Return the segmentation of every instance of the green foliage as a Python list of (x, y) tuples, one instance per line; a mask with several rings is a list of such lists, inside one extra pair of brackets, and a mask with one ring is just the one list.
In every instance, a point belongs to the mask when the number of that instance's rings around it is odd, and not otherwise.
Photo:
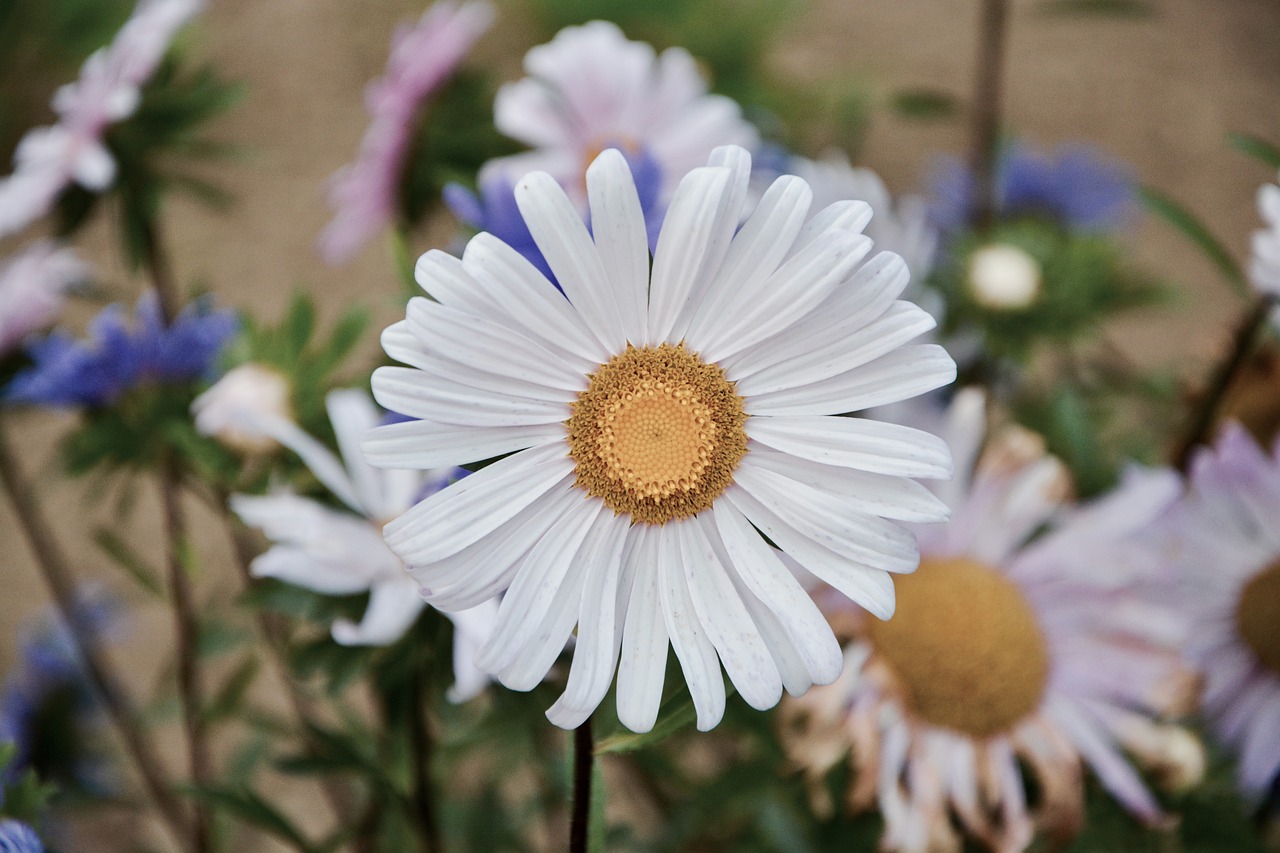
[(1151, 18), (1157, 14), (1156, 4), (1151, 0), (1042, 0), (1040, 7), (1041, 13), (1058, 16), (1098, 16), (1112, 18)]
[(888, 106), (897, 114), (904, 118), (927, 121), (954, 118), (960, 111), (960, 105), (953, 94), (940, 89), (926, 88), (901, 89), (891, 95)]
[(1139, 194), (1148, 210), (1178, 231), (1216, 267), (1226, 281), (1237, 293), (1245, 295), (1249, 294), (1249, 286), (1242, 271), (1229, 251), (1191, 211), (1171, 197), (1149, 187), (1142, 187)]
[(1246, 134), (1232, 133), (1227, 135), (1229, 143), (1238, 150), (1255, 159), (1272, 169), (1280, 169), (1280, 147), (1258, 137)]
[(11, 770), (18, 755), (18, 747), (12, 743), (0, 741), (0, 817), (11, 818), (30, 824), (36, 824), (47, 810), (50, 802), (58, 791), (54, 784), (42, 782), (33, 768), (28, 768), (14, 775)]

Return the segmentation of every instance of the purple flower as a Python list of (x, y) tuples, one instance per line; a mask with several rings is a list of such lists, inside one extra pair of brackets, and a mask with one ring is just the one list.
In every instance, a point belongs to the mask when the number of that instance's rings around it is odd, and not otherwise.
[(395, 33), (385, 75), (368, 86), (364, 100), (372, 121), (363, 138), (355, 161), (339, 170), (331, 179), (329, 198), (336, 215), (319, 237), (318, 250), (326, 262), (335, 265), (349, 261), (368, 239), (394, 219), (405, 160), (422, 104), (452, 76), (459, 64), (493, 19), (493, 7), (487, 2), (454, 3), (443, 0), (430, 8), (415, 26), (404, 26)]
[(44, 847), (36, 833), (28, 825), (12, 820), (0, 820), (0, 853), (44, 853)]
[(0, 357), (13, 350), (29, 335), (51, 325), (62, 309), (64, 293), (69, 286), (90, 277), (90, 268), (71, 251), (48, 241), (42, 241), (28, 247), (18, 254), (0, 263)]
[(239, 324), (233, 311), (212, 311), (203, 300), (188, 306), (171, 325), (165, 326), (153, 293), (140, 298), (132, 324), (120, 304), (107, 307), (91, 322), (89, 338), (80, 341), (58, 331), (29, 347), (28, 352), (35, 365), (18, 373), (3, 394), (8, 402), (52, 406), (106, 406), (131, 389), (146, 382), (172, 386), (207, 377), (227, 341), (236, 331)]
[[(1017, 142), (1004, 150), (997, 167), (996, 214), (1003, 218), (1030, 216), (1046, 217), (1069, 229), (1107, 230), (1123, 226), (1134, 212), (1134, 181), (1126, 166), (1085, 145), (1063, 146), (1052, 156), (1037, 153)], [(967, 166), (953, 157), (942, 162), (931, 183), (934, 200), (931, 212), (933, 220), (943, 232), (961, 231), (971, 223), (975, 214), (976, 187), (973, 174)]]
[(51, 104), (58, 115), (58, 124), (32, 129), (22, 138), (14, 154), (15, 173), (0, 182), (0, 237), (16, 232), (48, 212), (61, 192), (73, 182), (95, 192), (107, 189), (115, 178), (116, 165), (102, 138), (107, 127), (132, 115), (141, 99), (140, 91), (162, 59), (175, 33), (203, 7), (203, 0), (140, 0), (131, 18), (124, 25), (111, 44), (95, 52), (84, 62), (77, 80), (58, 89)]

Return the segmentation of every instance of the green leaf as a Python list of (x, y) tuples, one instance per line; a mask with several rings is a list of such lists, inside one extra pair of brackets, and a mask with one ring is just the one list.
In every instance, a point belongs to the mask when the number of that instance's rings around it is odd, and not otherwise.
[(595, 755), (620, 754), (635, 751), (655, 744), (695, 722), (696, 718), (696, 711), (690, 695), (687, 690), (681, 689), (664, 701), (659, 711), (657, 724), (647, 733), (620, 732), (603, 739), (595, 747)]
[(156, 598), (163, 600), (167, 599), (163, 583), (159, 580), (159, 573), (131, 548), (129, 544), (104, 527), (98, 527), (94, 534), (94, 541), (111, 560), (115, 564), (122, 569), (141, 587)]
[(282, 327), (291, 352), (300, 353), (304, 350), (314, 330), (315, 322), (315, 308), (310, 298), (304, 293), (299, 291), (294, 295), (283, 322)]
[(904, 118), (919, 120), (938, 120), (953, 117), (959, 112), (959, 105), (955, 96), (943, 90), (924, 88), (899, 90), (890, 97), (889, 105), (892, 110)]
[(1237, 133), (1229, 133), (1228, 138), (1229, 143), (1238, 150), (1256, 159), (1273, 169), (1280, 169), (1280, 147), (1254, 136)]
[(234, 715), (241, 708), (244, 699), (260, 668), (259, 661), (251, 656), (245, 659), (228, 677), (221, 688), (205, 707), (203, 714), (206, 722), (211, 723), (220, 722)]
[(238, 789), (210, 786), (184, 786), (181, 790), (188, 795), (262, 830), (291, 844), (298, 850), (311, 853), (317, 849), (285, 816), (250, 789)]
[(1146, 18), (1154, 16), (1157, 10), (1149, 0), (1046, 0), (1040, 7), (1041, 13), (1055, 15), (1095, 15), (1111, 17)]
[(1189, 239), (1220, 272), (1238, 293), (1246, 296), (1249, 292), (1248, 285), (1240, 268), (1224, 245), (1186, 208), (1170, 197), (1148, 186), (1142, 186), (1139, 194), (1149, 211), (1163, 219)]

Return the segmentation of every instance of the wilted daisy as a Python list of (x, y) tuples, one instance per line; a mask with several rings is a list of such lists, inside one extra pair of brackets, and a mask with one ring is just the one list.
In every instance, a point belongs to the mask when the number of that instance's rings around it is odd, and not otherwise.
[(1203, 677), (1202, 709), (1218, 737), (1237, 752), (1240, 787), (1255, 801), (1265, 796), (1280, 771), (1280, 533), (1275, 522), (1280, 509), (1280, 445), (1269, 455), (1263, 452), (1244, 429), (1233, 422), (1224, 429), (1214, 448), (1201, 451), (1192, 462), (1188, 493), (1153, 530), (1153, 547), (1163, 556), (1170, 574), (1158, 585), (1189, 623), (1183, 648)]
[(14, 155), (15, 173), (0, 182), (0, 236), (16, 232), (48, 212), (60, 193), (73, 182), (97, 193), (108, 188), (115, 179), (116, 164), (103, 139), (107, 127), (132, 115), (140, 102), (142, 88), (162, 60), (176, 32), (202, 9), (204, 0), (139, 0), (133, 14), (110, 43), (85, 60), (78, 80), (56, 90), (52, 105), (59, 118), (57, 124), (30, 130), (19, 143)]
[(395, 218), (406, 158), (422, 105), (449, 80), (479, 37), (488, 29), (495, 14), (492, 5), (482, 0), (460, 3), (441, 0), (426, 11), (416, 25), (401, 27), (394, 35), (385, 75), (367, 86), (364, 102), (371, 119), (354, 162), (342, 168), (331, 179), (329, 198), (336, 215), (319, 237), (319, 250), (326, 261), (334, 265), (349, 260), (368, 240)]
[[(939, 490), (954, 511), (949, 525), (921, 532), (921, 568), (898, 581), (898, 611), (889, 622), (849, 612), (846, 627), (855, 639), (846, 652), (846, 670), (836, 685), (812, 692), (790, 707), (810, 728), (794, 738), (794, 755), (819, 775), (846, 757), (856, 770), (849, 797), (855, 809), (878, 805), (885, 820), (884, 849), (895, 851), (958, 850), (965, 834), (998, 851), (1021, 851), (1032, 839), (1034, 814), (1052, 833), (1069, 835), (1083, 821), (1082, 762), (1137, 817), (1152, 824), (1162, 820), (1161, 810), (1123, 754), (1130, 749), (1154, 770), (1169, 772), (1187, 742), (1198, 757), (1194, 739), (1150, 718), (1168, 704), (1180, 672), (1172, 645), (1177, 623), (1133, 595), (1134, 579), (1125, 567), (1126, 538), (1169, 505), (1179, 486), (1171, 472), (1134, 472), (1112, 496), (1066, 514), (1068, 483), (1063, 469), (1031, 434), (1012, 430), (993, 442), (969, 477), (983, 434), (982, 396), (966, 390), (954, 401), (948, 430), (958, 476)], [(1027, 544), (1035, 532), (1048, 522), (1052, 529)], [(1039, 792), (1035, 803), (1026, 801), (1028, 788)]]
[(629, 41), (616, 24), (596, 21), (562, 30), (548, 43), (530, 49), (523, 62), (528, 77), (500, 88), (495, 100), (495, 123), (500, 131), (535, 149), (503, 160), (509, 172), (522, 175), (534, 169), (549, 172), (578, 202), (585, 201), (583, 174), (596, 155), (608, 147), (618, 148), (630, 158), (652, 157), (665, 180), (658, 200), (665, 203), (686, 172), (704, 164), (713, 148), (727, 143), (750, 147), (757, 141), (756, 130), (742, 118), (739, 106), (729, 98), (708, 93), (708, 85), (688, 52), (676, 46), (657, 54), (648, 43)]
[[(360, 623), (341, 620), (332, 625), (332, 638), (345, 645), (385, 645), (395, 642), (412, 626), (426, 605), (400, 559), (386, 547), (380, 532), (381, 524), (466, 473), (451, 467), (427, 471), (381, 470), (367, 465), (359, 450), (360, 439), (382, 419), (364, 391), (340, 389), (326, 396), (327, 411), (343, 458), (339, 458), (293, 422), (264, 412), (246, 413), (238, 428), (247, 434), (268, 436), (296, 453), (328, 491), (351, 511), (342, 511), (285, 490), (264, 496), (235, 495), (230, 506), (246, 524), (259, 528), (275, 544), (251, 563), (255, 576), (270, 577), (325, 594), (346, 595), (368, 591), (370, 598)], [(471, 662), (476, 648), (488, 635), (497, 604), (483, 600), (467, 611), (447, 614), (455, 626), (455, 684), (451, 696), (460, 702), (477, 694), (489, 680)]]
[(73, 285), (86, 281), (91, 275), (89, 266), (71, 250), (49, 241), (39, 241), (0, 263), (0, 358), (12, 351), (30, 335), (48, 327), (56, 320), (62, 309), (66, 291)]
[(892, 572), (910, 572), (916, 565), (915, 539), (892, 521), (938, 521), (946, 510), (910, 477), (944, 477), (951, 468), (946, 446), (934, 437), (902, 426), (834, 416), (913, 396), (953, 381), (955, 365), (940, 347), (903, 345), (934, 325), (927, 313), (894, 299), (908, 283), (904, 262), (890, 253), (871, 256), (865, 203), (834, 204), (806, 224), (812, 190), (794, 175), (777, 179), (738, 231), (751, 166), (747, 151), (729, 145), (683, 179), (674, 195), (650, 266), (643, 216), (627, 161), (614, 148), (601, 153), (586, 174), (592, 233), (556, 180), (542, 172), (521, 179), (515, 193), (527, 225), (563, 289), (562, 294), (516, 251), (483, 232), (470, 240), (462, 259), (431, 251), (417, 263), (417, 280), (434, 299), (417, 298), (382, 338), (388, 354), (410, 366), (381, 368), (373, 375), (374, 394), (385, 407), (424, 420), (382, 427), (364, 445), (374, 464), (428, 468), (504, 457), (422, 502), (384, 528), (387, 543), (409, 564), (428, 601), (443, 609), (463, 609), (505, 590), (495, 630), (476, 662), (515, 690), (539, 684), (577, 626), (577, 641), (565, 693), (547, 715), (560, 726), (577, 726), (599, 705), (618, 670), (618, 718), (636, 732), (652, 728), (662, 697), (668, 647), (677, 653), (704, 731), (719, 722), (726, 700), (721, 664), (744, 699), (758, 709), (837, 677), (840, 651), (825, 621), (792, 573), (792, 561), (882, 617), (893, 612)]
[(1267, 226), (1255, 232), (1251, 239), (1252, 255), (1250, 265), (1250, 276), (1257, 290), (1263, 293), (1280, 294), (1280, 186), (1269, 183), (1263, 185), (1258, 192), (1258, 209)]

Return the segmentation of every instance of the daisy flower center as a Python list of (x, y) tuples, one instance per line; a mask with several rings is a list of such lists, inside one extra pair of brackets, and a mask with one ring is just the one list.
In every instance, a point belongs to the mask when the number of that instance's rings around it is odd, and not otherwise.
[(1046, 642), (1034, 613), (1017, 586), (990, 567), (966, 558), (925, 559), (916, 573), (896, 577), (897, 611), (888, 623), (870, 619), (870, 638), (877, 653), (889, 666), (906, 695), (906, 704), (928, 723), (984, 739), (1009, 730), (1038, 707), (1048, 681), (1049, 663)]
[(705, 509), (732, 483), (734, 470), (746, 451), (744, 402), (720, 367), (706, 363), (682, 345), (664, 344), (658, 347), (636, 348), (630, 345), (589, 377), (589, 385), (570, 406), (573, 413), (567, 424), (570, 453), (576, 464), (576, 485), (602, 500), (618, 514), (628, 514), (634, 522), (660, 525), (672, 519), (692, 516)]
[(1241, 637), (1254, 653), (1261, 664), (1275, 672), (1280, 672), (1280, 560), (1277, 560), (1250, 579), (1242, 588), (1235, 612), (1236, 625)]

